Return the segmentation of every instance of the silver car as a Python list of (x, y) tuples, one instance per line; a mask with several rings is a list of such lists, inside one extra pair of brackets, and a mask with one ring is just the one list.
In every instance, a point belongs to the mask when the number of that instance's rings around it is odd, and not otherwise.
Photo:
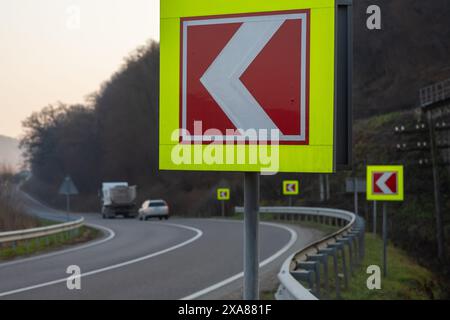
[(158, 218), (161, 220), (163, 219), (167, 220), (169, 217), (169, 207), (166, 201), (162, 200), (148, 200), (144, 202), (139, 210), (139, 214), (138, 216), (139, 220), (147, 220), (153, 217)]

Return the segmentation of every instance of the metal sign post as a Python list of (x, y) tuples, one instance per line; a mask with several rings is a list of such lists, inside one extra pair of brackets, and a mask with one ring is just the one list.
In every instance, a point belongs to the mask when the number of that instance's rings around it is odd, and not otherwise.
[(387, 275), (387, 231), (388, 233), (387, 226), (387, 204), (385, 201), (383, 204), (383, 274), (385, 278)]
[(259, 173), (255, 172), (246, 172), (244, 178), (244, 297), (243, 295), (244, 300), (259, 300), (259, 214)]
[(225, 217), (225, 200), (221, 200), (221, 207), (222, 217)]
[(66, 194), (66, 209), (67, 219), (69, 222), (70, 218), (70, 195), (68, 194)]
[(358, 193), (365, 193), (366, 191), (366, 180), (362, 178), (354, 177), (352, 178), (347, 178), (346, 181), (346, 192), (351, 193), (353, 193), (354, 201), (354, 212), (357, 216), (359, 213), (358, 206)]
[(78, 190), (72, 180), (70, 176), (66, 176), (63, 182), (60, 187), (59, 192), (59, 194), (67, 196), (66, 197), (66, 209), (67, 219), (69, 222), (70, 218), (70, 196), (73, 195), (78, 195)]
[(377, 201), (373, 201), (373, 234), (376, 234), (377, 226)]
[(320, 190), (320, 201), (323, 202), (325, 201), (325, 190), (324, 181), (324, 177), (321, 173), (319, 176)]

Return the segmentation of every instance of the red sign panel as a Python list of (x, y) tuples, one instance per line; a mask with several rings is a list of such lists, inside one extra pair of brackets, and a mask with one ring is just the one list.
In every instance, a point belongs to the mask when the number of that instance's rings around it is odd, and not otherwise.
[(296, 192), (296, 184), (292, 183), (288, 183), (286, 186), (286, 191), (289, 192)]
[(182, 41), (180, 90), (181, 94), (180, 109), (180, 128), (182, 128), (181, 141), (186, 142), (200, 141), (205, 142), (219, 139), (222, 141), (233, 140), (248, 130), (255, 130), (260, 134), (267, 133), (266, 141), (271, 141), (271, 131), (279, 131), (279, 144), (308, 144), (309, 74), (309, 10), (241, 15), (231, 15), (202, 18), (181, 18)]
[(398, 172), (373, 172), (373, 193), (381, 195), (398, 194)]

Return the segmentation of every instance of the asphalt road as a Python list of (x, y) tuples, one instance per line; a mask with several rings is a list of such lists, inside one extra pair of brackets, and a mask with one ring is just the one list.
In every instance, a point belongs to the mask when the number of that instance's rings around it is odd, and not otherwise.
[[(185, 298), (216, 299), (242, 287), (243, 253), (243, 225), (241, 221), (210, 219), (193, 219), (173, 218), (163, 222), (153, 220), (144, 222), (133, 219), (102, 220), (99, 214), (85, 214), (87, 223), (100, 228), (105, 232), (103, 238), (94, 242), (48, 254), (0, 264), (0, 299), (180, 299)], [(260, 259), (265, 262), (260, 271), (278, 269), (287, 255), (321, 236), (321, 232), (314, 230), (303, 228), (270, 224), (262, 224), (260, 230)], [(50, 209), (29, 198), (24, 200), (26, 208), (35, 214), (51, 219), (66, 220), (66, 214)], [(78, 265), (82, 271), (81, 290), (69, 290), (66, 284), (68, 275), (66, 271), (69, 265)], [(72, 214), (72, 218), (79, 217), (79, 214)]]

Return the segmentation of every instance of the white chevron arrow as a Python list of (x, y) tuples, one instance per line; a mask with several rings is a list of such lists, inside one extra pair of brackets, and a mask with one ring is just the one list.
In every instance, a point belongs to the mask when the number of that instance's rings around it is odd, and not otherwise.
[(240, 80), (242, 75), (279, 29), (286, 20), (279, 19), (275, 20), (244, 22), (229, 42), (200, 79), (201, 82), (215, 100), (237, 129), (247, 130), (250, 129), (263, 129), (272, 130), (278, 128)]
[(384, 194), (394, 194), (394, 192), (386, 185), (386, 181), (395, 173), (393, 172), (387, 172), (382, 175), (381, 175), (379, 179), (375, 182), (377, 186), (381, 189)]

